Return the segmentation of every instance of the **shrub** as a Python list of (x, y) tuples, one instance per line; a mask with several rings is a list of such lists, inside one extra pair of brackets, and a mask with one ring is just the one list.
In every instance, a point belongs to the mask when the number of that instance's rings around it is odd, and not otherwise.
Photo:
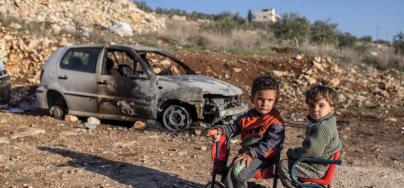
[(380, 44), (388, 46), (390, 46), (390, 42), (385, 40), (379, 39), (377, 40), (376, 40), (372, 43), (376, 44)]
[(278, 39), (292, 41), (296, 41), (297, 44), (301, 44), (306, 41), (307, 37), (308, 39), (310, 29), (309, 25), (309, 21), (305, 17), (299, 16), (299, 15), (295, 13), (290, 13), (292, 14), (283, 14), (279, 21), (273, 24), (272, 29), (272, 30), (274, 34)]
[(396, 55), (397, 54), (404, 55), (404, 33), (401, 32), (399, 33), (393, 37), (393, 39), (392, 46), (394, 47)]
[(338, 33), (337, 36), (338, 42), (338, 46), (340, 49), (343, 48), (353, 48), (355, 45), (357, 38), (349, 33), (345, 32), (346, 33)]
[(192, 44), (203, 48), (207, 48), (210, 43), (209, 39), (201, 35), (191, 35), (187, 40)]
[(145, 1), (133, 0), (131, 1), (136, 4), (138, 8), (146, 12), (151, 12), (153, 11), (152, 8), (151, 8), (147, 5)]
[(228, 12), (222, 12), (214, 17), (214, 22), (208, 23), (201, 26), (202, 31), (203, 30), (210, 31), (224, 35), (224, 34), (228, 34), (230, 33), (237, 28), (238, 28), (242, 27), (245, 23), (246, 21), (237, 14), (232, 14)]
[(361, 42), (367, 43), (371, 43), (373, 41), (371, 36), (362, 36), (364, 37), (360, 37), (358, 40)]
[(337, 39), (337, 25), (336, 23), (332, 23), (328, 20), (326, 21), (315, 21), (311, 26), (311, 42), (322, 45), (335, 44), (335, 43)]

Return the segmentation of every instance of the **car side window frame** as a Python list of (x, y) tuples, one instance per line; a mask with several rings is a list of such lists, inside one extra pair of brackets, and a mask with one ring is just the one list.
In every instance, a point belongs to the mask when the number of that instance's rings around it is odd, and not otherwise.
[[(88, 73), (95, 74), (97, 71), (97, 67), (99, 56), (102, 50), (102, 48), (98, 47), (93, 47), (89, 48), (71, 48), (66, 51), (63, 55), (59, 63), (59, 67), (62, 69), (71, 71)], [(83, 60), (78, 57), (74, 57), (73, 56), (75, 52), (83, 53), (83, 54), (87, 53), (89, 57), (81, 57), (84, 58), (88, 58), (86, 63), (89, 65), (84, 64)], [(76, 67), (72, 66), (72, 62), (71, 62), (73, 58), (75, 58), (75, 61), (81, 61), (80, 64), (82, 65)], [(91, 52), (90, 50), (96, 50)], [(88, 63), (92, 63), (93, 64), (88, 64)], [(74, 63), (78, 64), (78, 62)], [(95, 54), (91, 54), (94, 53), (95, 51)]]
[[(145, 66), (143, 62), (140, 61), (138, 55), (136, 54), (132, 51), (126, 48), (123, 48), (111, 47), (109, 48), (105, 48), (105, 49), (102, 62), (103, 63), (102, 68), (103, 69), (104, 69), (105, 57), (106, 59), (108, 51), (119, 51), (123, 53), (125, 53), (126, 56), (132, 60), (133, 60), (132, 76), (129, 77), (132, 79), (149, 79), (151, 78), (150, 74), (148, 70)], [(139, 76), (138, 73), (140, 72), (138, 67), (140, 66), (141, 67), (143, 76)], [(103, 70), (102, 71), (101, 69), (102, 74), (106, 75), (105, 74)]]

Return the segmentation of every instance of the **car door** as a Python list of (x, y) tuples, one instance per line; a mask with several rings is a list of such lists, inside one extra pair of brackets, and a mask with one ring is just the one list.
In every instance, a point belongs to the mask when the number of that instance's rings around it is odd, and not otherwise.
[(151, 114), (152, 102), (152, 98), (155, 94), (152, 92), (153, 84), (148, 73), (147, 73), (139, 59), (130, 49), (120, 48), (106, 48), (105, 50), (102, 69), (98, 77), (97, 83), (99, 112), (103, 114), (112, 114), (116, 115), (149, 117)]
[(61, 60), (57, 77), (59, 84), (62, 88), (70, 113), (81, 112), (87, 112), (94, 113), (98, 112), (97, 104), (97, 100), (96, 93), (97, 95), (96, 74), (96, 67), (101, 48), (86, 47), (88, 48), (72, 48), (67, 50)]

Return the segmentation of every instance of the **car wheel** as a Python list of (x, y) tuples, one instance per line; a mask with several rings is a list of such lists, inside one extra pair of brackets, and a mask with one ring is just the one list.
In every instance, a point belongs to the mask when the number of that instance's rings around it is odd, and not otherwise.
[[(224, 186), (221, 182), (215, 181), (214, 184), (213, 188), (214, 187), (215, 188), (224, 188)], [(210, 182), (206, 184), (205, 187), (206, 188), (212, 188), (212, 182)]]
[(65, 114), (65, 110), (60, 106), (58, 105), (54, 105), (50, 107), (49, 110), (49, 114), (53, 117), (57, 119), (63, 119)]
[(178, 105), (171, 105), (165, 109), (162, 116), (163, 124), (166, 128), (172, 131), (178, 131), (183, 130), (188, 128), (192, 121), (192, 120), (191, 116), (189, 112), (185, 107)]

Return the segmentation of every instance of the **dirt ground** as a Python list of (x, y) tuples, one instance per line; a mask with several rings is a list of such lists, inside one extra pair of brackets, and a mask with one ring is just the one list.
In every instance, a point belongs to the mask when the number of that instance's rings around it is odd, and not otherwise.
[[(80, 122), (70, 122), (54, 119), (38, 111), (23, 113), (12, 113), (4, 109), (0, 114), (0, 187), (134, 187), (138, 188), (171, 187), (203, 187), (210, 179), (211, 162), (209, 149), (212, 142), (205, 135), (206, 129), (197, 122), (189, 131), (178, 133), (168, 132), (157, 123), (149, 121), (147, 129), (134, 129), (131, 122), (102, 121), (102, 124), (93, 129), (88, 129)], [(386, 187), (404, 187), (404, 119), (402, 106), (393, 106), (389, 108), (379, 107), (370, 108), (356, 107), (341, 109), (338, 114), (338, 129), (343, 145), (343, 164), (338, 167), (333, 187), (356, 187), (371, 188)], [(305, 62), (298, 64), (291, 62), (277, 63), (269, 57), (249, 57), (241, 55), (221, 55), (205, 52), (181, 52), (177, 55), (200, 73), (228, 81), (242, 88), (248, 97), (248, 85), (255, 76), (277, 70), (289, 71), (297, 74), (310, 64)], [(282, 99), (278, 106), (286, 120), (286, 140), (284, 146), (284, 152), (290, 147), (299, 146), (303, 139), (305, 114), (303, 101), (291, 102)], [(233, 73), (234, 66), (243, 69), (242, 73)], [(273, 184), (267, 180), (260, 183), (268, 186)], [(289, 121), (293, 117), (302, 121)], [(277, 187), (282, 187), (280, 181)], [(243, 59), (242, 64), (237, 60)]]

